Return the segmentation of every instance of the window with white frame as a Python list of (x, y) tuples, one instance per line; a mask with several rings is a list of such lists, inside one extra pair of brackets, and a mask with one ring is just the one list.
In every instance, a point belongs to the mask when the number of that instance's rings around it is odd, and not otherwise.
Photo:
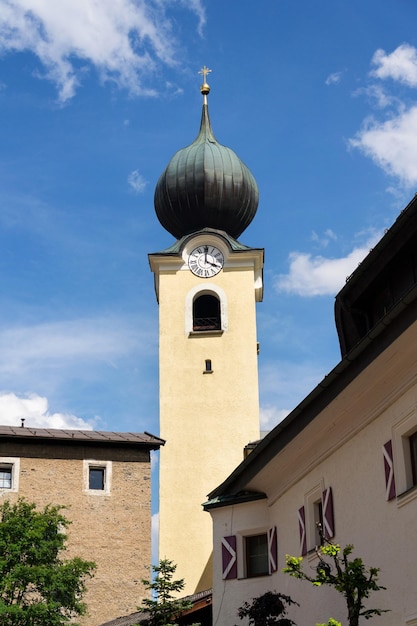
[(85, 460), (83, 469), (84, 479), (84, 490), (90, 494), (95, 495), (109, 495), (111, 491), (112, 467), (111, 461), (89, 460)]
[(392, 449), (393, 461), (393, 472), (395, 477), (396, 495), (402, 496), (398, 504), (402, 504), (411, 499), (417, 496), (417, 462), (417, 411), (413, 410), (401, 419), (393, 428)]
[(303, 556), (312, 551), (323, 543), (322, 534), (327, 539), (334, 538), (335, 530), (332, 487), (324, 488), (324, 482), (320, 481), (305, 494), (304, 499), (304, 504), (298, 510), (298, 519), (300, 546), (300, 551)]
[(268, 543), (267, 532), (255, 535), (244, 537), (245, 558), (246, 578), (268, 575), (269, 571), (268, 550)]
[(252, 532), (244, 532), (223, 537), (221, 542), (222, 564), (222, 576), (223, 580), (227, 580), (239, 578), (248, 578), (260, 576), (270, 575), (277, 571), (278, 567), (278, 553), (277, 528), (274, 526), (267, 529), (261, 528), (252, 529)]
[(417, 431), (411, 434), (408, 439), (410, 447), (410, 461), (411, 469), (412, 485), (415, 486), (417, 485)]
[(318, 524), (323, 525), (323, 519), (322, 498), (323, 486), (321, 482), (313, 487), (306, 495), (305, 502), (306, 500), (306, 526), (307, 546), (307, 550), (312, 550), (321, 544), (320, 534), (319, 533)]
[(17, 492), (19, 487), (20, 462), (20, 458), (10, 457), (0, 457), (0, 491), (8, 491)]
[(204, 284), (198, 285), (189, 291), (186, 296), (185, 303), (185, 332), (188, 334), (196, 335), (202, 332), (211, 332), (220, 333), (228, 331), (228, 309), (226, 295), (223, 289), (216, 285), (211, 283), (209, 288)]

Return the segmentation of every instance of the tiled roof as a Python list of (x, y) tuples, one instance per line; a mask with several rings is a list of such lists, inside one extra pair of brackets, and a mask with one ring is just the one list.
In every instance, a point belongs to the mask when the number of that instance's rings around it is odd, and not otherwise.
[[(143, 622), (145, 622), (148, 615), (147, 613), (136, 612), (127, 616), (123, 616), (99, 625), (102, 626), (134, 626), (139, 625)], [(182, 599), (189, 601), (194, 607), (196, 609), (200, 608), (200, 602), (204, 601), (205, 603), (210, 604), (212, 600), (212, 589), (207, 590), (193, 594)]]
[(130, 445), (141, 444), (151, 448), (158, 448), (165, 443), (163, 439), (149, 433), (111, 432), (102, 431), (84, 430), (48, 429), (25, 427), (16, 427), (0, 425), (0, 438), (24, 439), (53, 440), (64, 442), (74, 441), (75, 442)]

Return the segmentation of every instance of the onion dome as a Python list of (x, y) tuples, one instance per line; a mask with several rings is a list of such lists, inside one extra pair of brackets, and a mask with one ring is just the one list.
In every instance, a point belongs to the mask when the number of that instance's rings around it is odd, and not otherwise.
[(258, 189), (255, 179), (250, 171), (233, 150), (218, 143), (212, 131), (208, 110), (207, 97), (211, 87), (205, 81), (208, 68), (204, 67), (201, 71), (204, 77), (204, 83), (200, 89), (204, 97), (202, 114), (199, 134), (192, 144), (178, 151), (171, 159), (156, 186), (154, 199), (155, 211), (160, 222), (166, 230), (178, 239), (186, 235), (205, 228), (211, 228), (221, 230), (236, 238), (246, 229), (255, 215), (258, 204)]

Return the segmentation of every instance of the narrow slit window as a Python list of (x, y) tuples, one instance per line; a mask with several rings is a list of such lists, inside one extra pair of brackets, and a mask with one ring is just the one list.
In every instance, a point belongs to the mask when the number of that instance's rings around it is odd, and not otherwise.
[(206, 359), (205, 362), (205, 372), (207, 373), (211, 373), (212, 371), (212, 363), (211, 359)]

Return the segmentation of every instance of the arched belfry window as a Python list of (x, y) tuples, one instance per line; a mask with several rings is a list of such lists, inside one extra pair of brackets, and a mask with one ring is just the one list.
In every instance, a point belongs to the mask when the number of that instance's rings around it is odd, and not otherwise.
[(212, 283), (208, 290), (206, 285), (200, 284), (189, 291), (186, 296), (185, 303), (185, 333), (191, 334), (210, 331), (211, 332), (227, 332), (228, 328), (228, 310), (226, 294), (223, 289)]
[(197, 295), (193, 302), (193, 331), (221, 330), (221, 321), (220, 302), (217, 296), (212, 294), (203, 294), (201, 295)]

